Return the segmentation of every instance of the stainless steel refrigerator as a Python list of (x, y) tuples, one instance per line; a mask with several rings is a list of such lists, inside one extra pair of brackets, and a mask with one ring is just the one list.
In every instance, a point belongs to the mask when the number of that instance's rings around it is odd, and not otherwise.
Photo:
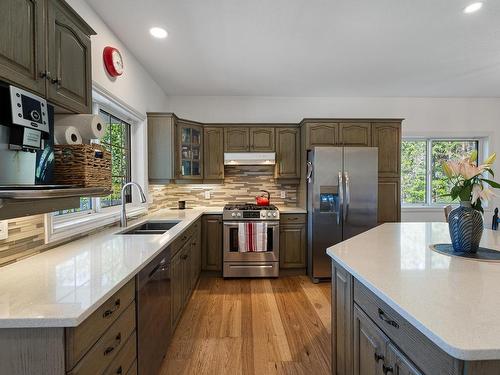
[(376, 226), (377, 222), (378, 187), (378, 149), (373, 147), (315, 147), (308, 152), (307, 171), (308, 229), (308, 275), (316, 282), (331, 278), (331, 259), (326, 253), (327, 248)]

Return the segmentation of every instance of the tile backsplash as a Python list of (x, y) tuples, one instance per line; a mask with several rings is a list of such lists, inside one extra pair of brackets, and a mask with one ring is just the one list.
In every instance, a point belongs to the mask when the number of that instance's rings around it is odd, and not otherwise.
[(46, 249), (46, 246), (44, 242), (45, 235), (44, 220), (44, 215), (37, 215), (13, 219), (8, 221), (8, 239), (0, 241), (0, 266), (10, 263), (35, 254)]
[[(181, 184), (159, 185), (151, 185), (149, 191), (153, 201), (149, 208), (153, 211), (164, 208), (177, 207), (178, 200), (186, 200), (187, 207), (208, 206), (222, 206), (229, 202), (255, 202), (255, 196), (260, 195), (260, 189), (269, 191), (271, 195), (271, 203), (279, 205), (293, 206), (297, 206), (297, 185), (278, 184), (274, 178), (274, 166), (225, 166), (225, 176), (223, 184), (212, 184), (208, 185), (200, 184)], [(205, 199), (204, 195), (206, 191), (210, 191), (211, 199)], [(285, 191), (287, 198), (281, 198), (281, 191)]]

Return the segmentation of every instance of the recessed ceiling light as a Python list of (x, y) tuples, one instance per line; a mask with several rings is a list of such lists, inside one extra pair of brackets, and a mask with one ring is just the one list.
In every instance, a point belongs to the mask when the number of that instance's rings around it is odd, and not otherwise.
[(158, 27), (154, 27), (150, 29), (150, 33), (153, 37), (157, 38), (162, 39), (166, 38), (168, 35), (167, 31), (165, 29)]
[(483, 3), (481, 2), (474, 2), (476, 3), (472, 3), (463, 9), (464, 13), (468, 14), (473, 13), (481, 9), (483, 5)]

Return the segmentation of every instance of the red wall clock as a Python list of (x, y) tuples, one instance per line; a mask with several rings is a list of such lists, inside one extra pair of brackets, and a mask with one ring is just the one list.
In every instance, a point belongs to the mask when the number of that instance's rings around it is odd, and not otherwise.
[(108, 46), (103, 49), (103, 58), (105, 67), (109, 75), (113, 77), (122, 76), (124, 69), (123, 64), (123, 60), (121, 54), (118, 49)]

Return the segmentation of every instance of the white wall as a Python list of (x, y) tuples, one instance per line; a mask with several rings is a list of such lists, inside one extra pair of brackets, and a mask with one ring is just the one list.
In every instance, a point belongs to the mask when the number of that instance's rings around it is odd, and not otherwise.
[[(148, 111), (165, 111), (168, 99), (164, 92), (126, 47), (107, 26), (89, 5), (84, 0), (67, 0), (68, 4), (73, 7), (78, 14), (96, 31), (97, 35), (92, 37), (92, 68), (93, 82), (106, 90), (125, 103), (136, 111), (144, 115)], [(124, 72), (122, 76), (115, 78), (111, 78), (105, 70), (102, 55), (105, 46), (111, 46), (120, 50), (124, 61)]]
[[(168, 98), (163, 90), (149, 74), (135, 57), (107, 26), (93, 9), (84, 0), (67, 0), (68, 4), (96, 31), (97, 35), (92, 36), (92, 77), (94, 86), (103, 94), (127, 109), (127, 112), (133, 114), (134, 125), (132, 129), (132, 179), (141, 184), (148, 192), (147, 161), (147, 138), (146, 113), (150, 111), (167, 111)], [(115, 78), (110, 77), (105, 70), (102, 54), (105, 46), (111, 46), (117, 48), (123, 57), (124, 65), (124, 72), (122, 76)], [(140, 201), (134, 188), (133, 193), (133, 202)]]
[[(352, 118), (359, 117), (382, 118), (404, 118), (403, 127), (403, 136), (423, 135), (428, 136), (477, 136), (489, 138), (489, 149), (494, 152), (500, 144), (500, 98), (489, 99), (475, 98), (346, 98), (250, 97), (178, 97), (170, 96), (169, 101), (169, 110), (175, 112), (178, 116), (205, 122), (290, 122), (294, 123), (308, 117), (339, 117)], [(444, 217), (442, 209), (403, 209), (402, 221), (443, 221)], [(485, 219), (489, 223), (489, 212)], [(499, 205), (500, 201), (496, 200), (495, 205)]]

